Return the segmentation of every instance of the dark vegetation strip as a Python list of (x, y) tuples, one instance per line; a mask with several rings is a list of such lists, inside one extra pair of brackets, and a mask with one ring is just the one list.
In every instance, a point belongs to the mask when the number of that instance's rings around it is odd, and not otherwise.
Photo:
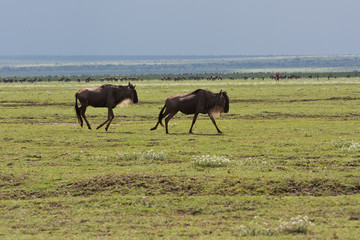
[[(0, 101), (0, 106), (3, 107), (35, 107), (54, 106), (64, 106), (73, 107), (75, 103), (71, 102), (65, 102), (47, 103), (43, 102), (25, 101)], [(151, 102), (147, 101), (140, 101), (139, 100), (138, 105), (153, 104), (158, 104), (160, 105), (164, 103), (164, 101)]]
[[(278, 103), (284, 102), (282, 103), (304, 102), (329, 101), (346, 101), (359, 100), (360, 98), (360, 97), (330, 97), (332, 98), (316, 99), (294, 99), (290, 100), (270, 99), (232, 99), (231, 98), (230, 103)], [(0, 101), (0, 106), (3, 107), (26, 107), (41, 106), (39, 107), (46, 106), (72, 106), (75, 104), (72, 102), (65, 102), (47, 103), (43, 102), (25, 101), (8, 101), (4, 100), (6, 101)], [(139, 104), (142, 105), (149, 104), (149, 105), (153, 104), (157, 104), (161, 105), (164, 101), (160, 100), (162, 101), (139, 101), (138, 105)]]
[[(343, 182), (337, 179), (326, 178), (298, 179), (289, 178), (279, 179), (272, 179), (260, 178), (254, 179), (234, 177), (217, 178), (206, 176), (189, 177), (185, 176), (139, 175), (127, 175), (105, 174), (85, 179), (81, 179), (52, 188), (52, 190), (30, 189), (24, 186), (19, 190), (13, 189), (22, 185), (22, 179), (14, 181), (6, 177), (1, 186), (3, 189), (0, 193), (0, 199), (4, 200), (9, 199), (27, 199), (53, 197), (68, 196), (89, 196), (91, 195), (115, 192), (124, 195), (136, 195), (143, 194), (148, 196), (155, 195), (163, 195), (168, 194), (180, 196), (194, 196), (213, 195), (230, 196), (243, 195), (258, 196), (262, 195), (303, 196), (332, 196), (356, 194), (360, 192), (360, 182), (354, 178), (350, 178)], [(6, 187), (11, 187), (11, 189), (5, 190)]]

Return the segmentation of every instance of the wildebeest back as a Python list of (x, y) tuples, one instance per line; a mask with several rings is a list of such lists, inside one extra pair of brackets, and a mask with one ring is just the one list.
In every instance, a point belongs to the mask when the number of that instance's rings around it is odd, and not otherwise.
[(192, 93), (189, 93), (185, 94), (181, 94), (172, 96), (167, 99), (166, 103), (169, 108), (173, 107), (185, 114), (193, 114), (196, 110), (196, 95)]
[(108, 95), (106, 90), (108, 89), (104, 88), (98, 87), (95, 87), (91, 88), (81, 89), (78, 93), (78, 99), (82, 102), (86, 99), (87, 104), (94, 107), (105, 107), (107, 102)]

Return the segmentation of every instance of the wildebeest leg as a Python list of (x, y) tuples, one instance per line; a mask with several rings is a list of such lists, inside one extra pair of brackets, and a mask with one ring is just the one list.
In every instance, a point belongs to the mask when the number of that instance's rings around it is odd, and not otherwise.
[(171, 112), (167, 118), (165, 120), (166, 134), (170, 133), (168, 131), (168, 123), (173, 116), (177, 113), (177, 111), (175, 112)]
[(79, 123), (82, 128), (83, 126), (83, 120), (81, 116), (80, 110), (77, 111), (79, 111), (78, 120)]
[(191, 127), (189, 131), (189, 133), (193, 134), (191, 133), (193, 133), (192, 130), (194, 124), (195, 124), (197, 117), (199, 113), (195, 113), (193, 119)]
[(211, 114), (208, 114), (210, 118), (215, 126), (218, 132), (218, 133), (222, 133), (219, 128), (218, 128), (214, 118)]
[(107, 131), (111, 123), (114, 118), (113, 110), (109, 108), (109, 113), (107, 114), (110, 114), (110, 119), (105, 129)]
[(107, 131), (107, 127), (108, 128), (111, 121), (114, 117), (113, 113), (112, 108), (108, 107), (108, 117), (106, 121), (99, 125), (96, 129), (98, 129), (102, 127), (102, 126), (108, 122), (109, 122), (106, 128), (106, 132)]
[(160, 122), (158, 121), (154, 127), (149, 130), (156, 130)]
[(75, 109), (78, 120), (79, 123), (82, 128), (83, 126), (83, 120), (81, 116), (81, 112), (79, 106), (78, 108), (77, 103), (75, 103)]
[(81, 115), (85, 121), (88, 127), (88, 129), (92, 130), (91, 129), (90, 125), (88, 121), (89, 120), (87, 120), (85, 115), (86, 109), (88, 107), (84, 106), (81, 106), (80, 109)]

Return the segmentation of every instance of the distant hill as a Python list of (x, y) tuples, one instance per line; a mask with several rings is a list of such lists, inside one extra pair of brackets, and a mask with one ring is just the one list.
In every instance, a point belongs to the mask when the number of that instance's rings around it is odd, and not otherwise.
[(324, 71), (351, 71), (360, 69), (360, 55), (331, 55), (327, 56), (0, 56), (0, 77), (29, 76), (65, 76), (98, 75), (133, 75), (156, 74), (167, 74), (232, 73), (255, 72), (308, 72), (315, 71), (319, 72)]

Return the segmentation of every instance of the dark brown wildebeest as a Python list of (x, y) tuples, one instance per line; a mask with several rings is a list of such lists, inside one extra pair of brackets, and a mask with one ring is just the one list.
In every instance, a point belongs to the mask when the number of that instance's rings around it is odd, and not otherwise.
[(229, 110), (229, 98), (226, 92), (221, 91), (217, 94), (201, 89), (199, 89), (191, 93), (182, 94), (178, 95), (174, 95), (166, 99), (165, 105), (161, 110), (159, 114), (158, 121), (155, 126), (150, 130), (155, 130), (160, 123), (163, 127), (162, 119), (166, 117), (165, 122), (166, 134), (168, 134), (168, 123), (173, 116), (179, 111), (187, 115), (194, 114), (194, 116), (191, 127), (188, 133), (193, 133), (192, 130), (194, 124), (195, 124), (197, 117), (199, 113), (205, 114), (207, 113), (215, 126), (218, 132), (218, 133), (222, 133), (217, 126), (213, 115), (219, 115), (223, 112), (227, 113)]
[[(134, 103), (138, 103), (138, 98), (135, 86), (130, 83), (126, 86), (123, 86), (107, 84), (99, 87), (85, 88), (78, 91), (75, 95), (75, 109), (79, 123), (82, 128), (83, 124), (83, 119), (84, 119), (89, 129), (91, 129), (90, 125), (85, 116), (85, 111), (88, 106), (99, 107), (108, 107), (108, 116), (107, 120), (98, 126), (97, 129), (101, 128), (106, 122), (107, 124), (105, 130), (107, 131), (114, 117), (113, 110), (118, 104), (128, 99), (129, 100)], [(79, 100), (81, 105), (79, 108), (77, 104), (77, 100)]]

